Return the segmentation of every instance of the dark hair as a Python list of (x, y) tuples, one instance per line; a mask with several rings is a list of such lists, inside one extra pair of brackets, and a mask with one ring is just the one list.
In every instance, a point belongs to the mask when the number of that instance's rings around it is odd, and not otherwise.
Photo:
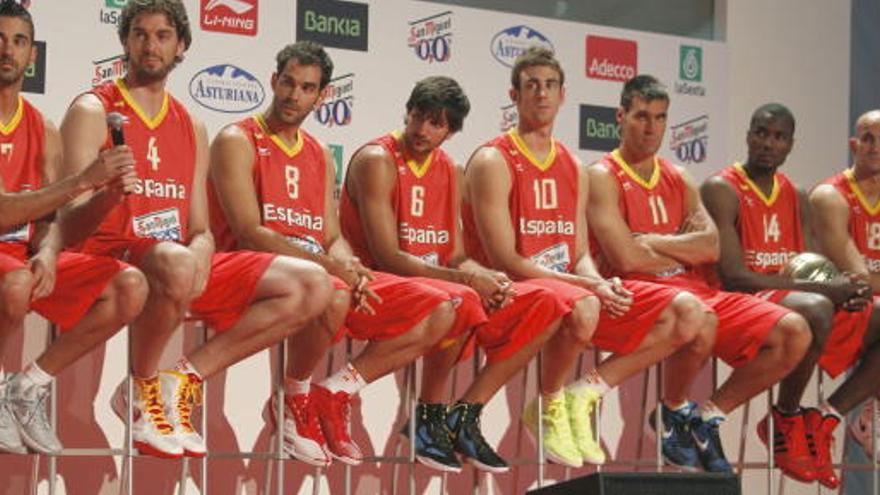
[(750, 122), (750, 128), (753, 128), (758, 119), (768, 116), (770, 119), (787, 121), (790, 124), (792, 133), (793, 135), (795, 128), (796, 120), (789, 108), (784, 105), (777, 103), (768, 103), (758, 107), (753, 113)]
[(520, 73), (525, 69), (536, 66), (546, 66), (550, 67), (559, 73), (560, 79), (560, 85), (564, 85), (565, 75), (560, 63), (555, 57), (554, 52), (547, 48), (539, 46), (532, 46), (527, 49), (515, 59), (511, 74), (511, 82), (513, 89), (520, 90)]
[(642, 74), (634, 77), (626, 82), (621, 93), (620, 105), (625, 111), (629, 110), (635, 98), (640, 98), (648, 102), (656, 100), (662, 100), (669, 101), (669, 95), (665, 86), (656, 77), (646, 74)]
[(29, 25), (31, 41), (33, 44), (35, 33), (33, 20), (30, 13), (19, 1), (13, 0), (3, 0), (0, 3), (0, 17), (12, 17), (20, 19)]
[(407, 113), (414, 109), (423, 114), (443, 114), (452, 132), (456, 132), (462, 129), (464, 120), (470, 110), (470, 103), (463, 90), (454, 79), (443, 76), (432, 76), (421, 80), (414, 87), (406, 104)]
[(178, 38), (184, 42), (184, 48), (188, 49), (192, 41), (190, 26), (185, 8), (181, 0), (129, 0), (121, 12), (118, 33), (120, 41), (124, 44), (129, 34), (133, 20), (139, 15), (145, 13), (160, 13), (165, 14), (169, 22), (175, 27)]
[(324, 49), (322, 45), (311, 41), (297, 41), (299, 42), (287, 45), (279, 51), (276, 57), (277, 65), (276, 72), (280, 74), (284, 69), (289, 61), (293, 59), (300, 65), (315, 65), (319, 67), (321, 71), (320, 89), (324, 89), (331, 80), (334, 67), (331, 59)]

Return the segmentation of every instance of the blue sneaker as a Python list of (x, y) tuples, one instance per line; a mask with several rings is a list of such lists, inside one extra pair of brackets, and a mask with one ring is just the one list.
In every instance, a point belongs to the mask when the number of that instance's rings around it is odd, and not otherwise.
[[(671, 410), (661, 403), (661, 418), (662, 422), (661, 441), (662, 455), (666, 463), (680, 468), (687, 471), (697, 471), (700, 465), (696, 446), (690, 430), (693, 413), (696, 409), (696, 403), (690, 402), (681, 410)], [(657, 430), (655, 423), (656, 419), (656, 409), (649, 415), (649, 424), (656, 434)]]
[[(447, 404), (428, 404), (419, 402), (416, 408), (415, 441), (415, 456), (418, 461), (427, 466), (438, 470), (456, 473), (461, 472), (462, 466), (454, 452), (451, 434), (446, 424)], [(409, 433), (409, 424), (407, 421), (400, 433), (408, 437)]]
[(691, 420), (691, 432), (699, 455), (699, 459), (705, 471), (709, 472), (724, 473), (732, 473), (732, 468), (725, 456), (719, 434), (719, 427), (723, 420), (719, 417), (713, 418), (707, 421), (703, 421), (701, 417), (693, 413)]

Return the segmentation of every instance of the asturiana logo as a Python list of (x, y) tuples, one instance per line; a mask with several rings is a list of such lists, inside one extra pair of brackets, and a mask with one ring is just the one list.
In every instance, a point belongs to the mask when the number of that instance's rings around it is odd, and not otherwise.
[(501, 31), (492, 38), (490, 46), (491, 53), (496, 60), (507, 67), (513, 67), (514, 60), (527, 49), (532, 46), (542, 46), (554, 51), (552, 43), (548, 38), (539, 32), (525, 25), (520, 25), (508, 28)]
[(708, 149), (708, 127), (709, 119), (708, 115), (703, 115), (670, 127), (671, 132), (670, 141), (670, 149), (675, 152), (676, 158), (681, 162), (689, 164), (697, 163), (701, 163), (706, 160)]
[(407, 41), (408, 46), (412, 48), (419, 59), (428, 62), (447, 62), (451, 56), (452, 30), (452, 12), (448, 11), (439, 14), (409, 22), (409, 31)]
[(189, 86), (190, 95), (197, 103), (211, 110), (227, 113), (240, 113), (249, 112), (259, 107), (265, 98), (265, 92), (257, 78), (245, 70), (230, 64), (221, 64), (206, 68), (196, 73), (190, 81)]
[(355, 76), (352, 72), (335, 78), (330, 81), (326, 90), (328, 95), (325, 101), (314, 111), (314, 115), (320, 124), (327, 127), (340, 126), (344, 126), (351, 123), (354, 104), (354, 82)]
[(119, 78), (125, 75), (127, 67), (127, 63), (123, 55), (117, 55), (101, 60), (93, 61), (93, 66), (94, 70), (91, 83), (94, 88), (105, 82)]

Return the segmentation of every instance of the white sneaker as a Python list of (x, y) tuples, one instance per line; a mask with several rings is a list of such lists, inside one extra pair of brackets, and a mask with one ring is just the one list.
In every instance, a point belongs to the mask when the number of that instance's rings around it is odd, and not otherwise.
[(186, 456), (195, 457), (204, 457), (207, 451), (204, 439), (196, 430), (192, 424), (191, 419), (193, 408), (200, 405), (202, 401), (202, 381), (195, 374), (185, 374), (175, 370), (163, 370), (158, 373), (161, 386), (162, 399), (164, 403), (166, 416), (174, 428), (174, 433), (183, 449)]
[(48, 418), (45, 403), (50, 391), (48, 386), (38, 386), (31, 383), (26, 383), (21, 374), (17, 374), (10, 377), (6, 386), (6, 399), (8, 408), (17, 423), (22, 442), (33, 451), (43, 454), (52, 454), (60, 452), (63, 448)]
[[(133, 388), (132, 433), (133, 445), (140, 453), (162, 458), (176, 459), (183, 456), (184, 450), (174, 433), (174, 429), (165, 416), (160, 390), (160, 385), (158, 377), (144, 380), (133, 378)], [(124, 381), (117, 387), (111, 399), (111, 408), (124, 423), (128, 414), (126, 384), (128, 382)]]
[[(863, 408), (858, 418), (850, 423), (850, 432), (854, 439), (862, 448), (866, 455), (870, 458), (873, 451), (875, 456), (880, 461), (880, 451), (875, 450), (878, 442), (874, 440), (880, 439), (880, 410), (876, 410), (874, 406), (875, 400), (869, 399)], [(877, 429), (872, 438), (873, 418), (876, 418)]]
[(27, 450), (22, 441), (17, 425), (9, 408), (6, 393), (6, 381), (0, 381), (0, 452), (24, 454)]

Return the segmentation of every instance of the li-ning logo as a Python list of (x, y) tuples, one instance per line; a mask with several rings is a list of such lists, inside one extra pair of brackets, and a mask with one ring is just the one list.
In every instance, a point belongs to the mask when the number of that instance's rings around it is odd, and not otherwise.
[(314, 115), (320, 124), (328, 127), (339, 126), (344, 126), (351, 123), (354, 103), (354, 74), (350, 73), (332, 79), (326, 89), (327, 93), (326, 100), (314, 111)]
[(452, 28), (452, 13), (448, 11), (436, 15), (409, 22), (409, 31), (407, 41), (408, 46), (413, 49), (416, 55), (420, 60), (430, 62), (447, 62), (451, 56)]
[(703, 115), (671, 127), (670, 145), (670, 149), (674, 151), (677, 159), (681, 162), (689, 164), (705, 162), (708, 149), (708, 126), (709, 120), (708, 115)]
[(586, 75), (590, 78), (624, 82), (634, 77), (638, 72), (638, 46), (636, 41), (589, 35), (586, 38)]
[(93, 87), (97, 86), (105, 82), (124, 76), (128, 65), (124, 59), (124, 55), (118, 55), (101, 60), (93, 61), (94, 70), (91, 82)]
[(515, 103), (513, 103), (508, 105), (501, 107), (501, 114), (500, 131), (505, 132), (514, 127), (518, 124), (518, 110)]
[(253, 36), (257, 35), (258, 15), (258, 5), (257, 0), (201, 0), (201, 6), (200, 25), (203, 30)]
[(264, 90), (257, 78), (245, 70), (230, 64), (222, 64), (206, 68), (194, 75), (190, 82), (189, 88), (190, 94), (195, 101), (206, 108), (220, 112), (233, 113), (249, 112), (257, 108), (263, 102), (265, 95)]
[(511, 27), (503, 30), (496, 34), (491, 40), (490, 49), (493, 56), (500, 63), (508, 67), (512, 67), (516, 58), (526, 50), (533, 46), (542, 46), (553, 51), (553, 46), (549, 39), (539, 32), (525, 25)]
[(701, 47), (688, 45), (680, 45), (679, 52), (679, 77), (680, 81), (675, 83), (675, 93), (695, 96), (705, 96), (706, 92), (706, 88), (701, 83), (703, 79), (703, 52)]

